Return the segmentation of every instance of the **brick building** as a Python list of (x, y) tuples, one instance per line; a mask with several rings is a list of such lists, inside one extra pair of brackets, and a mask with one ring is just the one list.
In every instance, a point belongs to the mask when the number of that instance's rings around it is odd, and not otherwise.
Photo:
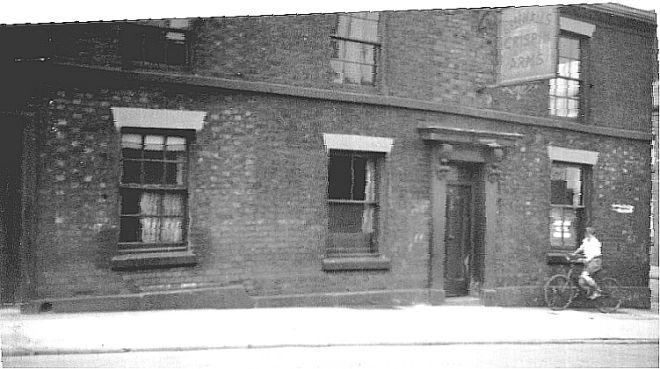
[[(29, 308), (51, 311), (144, 308), (439, 303), (454, 296), (471, 295), (495, 305), (542, 305), (542, 285), (557, 268), (555, 255), (576, 248), (586, 224), (594, 226), (602, 243), (606, 270), (626, 286), (629, 306), (649, 307), (649, 225), (651, 193), (651, 86), (657, 75), (656, 14), (611, 4), (541, 8), (487, 9), (404, 11), (6, 26), (0, 29), (4, 43), (13, 46), (0, 65), (7, 74), (0, 110), (3, 146), (16, 149), (2, 165), (9, 176), (3, 177), (2, 302), (27, 304)], [(501, 52), (507, 45), (534, 46), (535, 38), (503, 38), (504, 25), (546, 23), (552, 33), (552, 75), (513, 84), (501, 83), (505, 63), (526, 64), (535, 59), (502, 59)], [(527, 15), (540, 10), (552, 15), (544, 20)]]

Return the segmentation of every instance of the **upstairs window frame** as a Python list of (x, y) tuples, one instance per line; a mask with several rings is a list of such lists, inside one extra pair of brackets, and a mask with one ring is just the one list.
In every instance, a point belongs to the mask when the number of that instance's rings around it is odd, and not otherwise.
[(127, 22), (122, 25), (121, 34), (121, 51), (124, 67), (130, 68), (137, 67), (148, 67), (182, 68), (186, 69), (190, 67), (191, 61), (190, 32), (184, 28), (164, 27), (157, 25)]
[[(353, 85), (375, 86), (379, 72), (378, 63), (380, 58), (382, 43), (379, 33), (380, 13), (376, 12), (360, 12), (354, 13), (338, 14), (334, 33), (331, 37), (333, 50), (331, 62), (331, 66), (335, 74), (333, 82), (337, 83)], [(355, 60), (356, 55), (350, 56), (348, 51), (356, 52), (365, 59), (370, 49), (371, 57), (369, 62), (362, 60)], [(370, 69), (369, 78), (364, 78), (368, 75), (364, 71), (365, 66)], [(366, 31), (365, 26), (373, 27), (370, 31)], [(373, 33), (370, 38), (369, 33)], [(359, 81), (354, 80), (359, 77)]]
[[(548, 113), (550, 116), (574, 120), (583, 122), (586, 121), (586, 95), (585, 91), (587, 70), (586, 65), (589, 37), (587, 36), (565, 30), (559, 32), (557, 43), (557, 68), (555, 77), (549, 80), (549, 88)], [(577, 55), (574, 54), (575, 49), (571, 50), (566, 48), (562, 48), (562, 45), (569, 45), (577, 43)]]

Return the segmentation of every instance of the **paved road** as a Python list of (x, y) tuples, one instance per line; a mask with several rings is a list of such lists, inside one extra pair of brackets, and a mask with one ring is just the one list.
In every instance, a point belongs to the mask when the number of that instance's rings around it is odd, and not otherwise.
[(449, 345), (367, 346), (297, 347), (246, 349), (222, 349), (185, 351), (137, 352), (106, 354), (45, 355), (9, 357), (3, 358), (5, 367), (147, 367), (180, 368), (186, 367), (205, 368), (230, 367), (234, 369), (249, 368), (341, 368), (429, 368), (452, 367), (464, 368), (485, 367), (658, 367), (659, 347), (657, 343), (640, 343), (610, 342), (606, 343), (541, 344), (467, 344)]

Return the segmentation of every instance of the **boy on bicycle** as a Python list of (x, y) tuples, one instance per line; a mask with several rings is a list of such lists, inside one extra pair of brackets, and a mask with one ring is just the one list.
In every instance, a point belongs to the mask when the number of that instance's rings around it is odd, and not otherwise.
[(602, 268), (601, 242), (595, 237), (593, 228), (588, 226), (585, 230), (585, 236), (580, 247), (571, 255), (576, 255), (581, 252), (583, 256), (580, 260), (585, 266), (578, 281), (581, 288), (588, 290), (590, 286), (593, 292), (587, 297), (590, 299), (595, 299), (601, 295), (596, 283), (592, 276), (595, 273)]

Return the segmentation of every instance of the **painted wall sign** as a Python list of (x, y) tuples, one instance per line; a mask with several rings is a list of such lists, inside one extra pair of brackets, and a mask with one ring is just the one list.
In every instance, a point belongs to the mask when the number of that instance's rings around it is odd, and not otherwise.
[(634, 209), (634, 205), (622, 204), (612, 204), (611, 207), (612, 210), (618, 213), (627, 214), (633, 213)]
[(547, 79), (555, 76), (556, 68), (556, 48), (558, 29), (558, 18), (557, 6), (533, 6), (532, 7), (508, 8), (503, 10), (500, 25), (499, 52), (500, 56), (499, 85), (513, 84), (542, 79)]

